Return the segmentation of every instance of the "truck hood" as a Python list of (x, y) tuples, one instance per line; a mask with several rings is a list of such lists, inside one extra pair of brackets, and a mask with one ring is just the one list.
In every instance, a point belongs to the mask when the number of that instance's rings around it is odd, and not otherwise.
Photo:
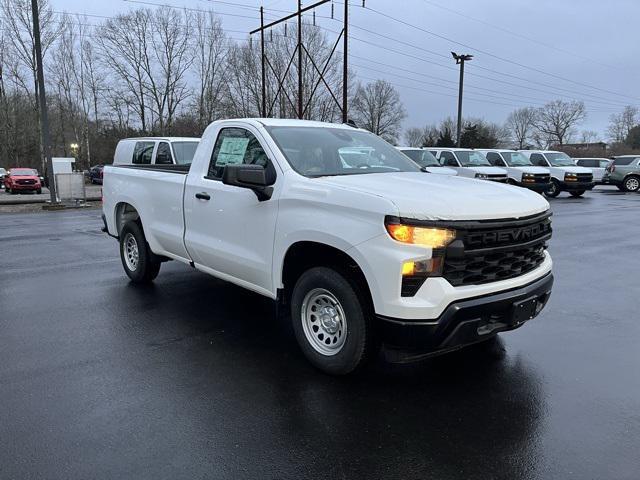
[(514, 169), (519, 170), (526, 173), (541, 174), (547, 174), (549, 173), (549, 169), (545, 167), (533, 166), (520, 166), (516, 167), (508, 167)]
[(424, 170), (429, 173), (437, 174), (442, 175), (457, 175), (457, 171), (453, 169), (445, 167), (432, 166), (434, 167), (424, 167)]
[(506, 170), (502, 168), (498, 167), (486, 166), (477, 166), (473, 167), (461, 167), (482, 174), (501, 175), (499, 174), (506, 175)]
[(492, 182), (445, 175), (432, 175), (415, 172), (349, 175), (317, 178), (318, 181), (327, 186), (338, 187), (386, 198), (396, 206), (401, 217), (423, 220), (463, 220), (517, 218), (540, 213), (549, 209), (549, 204), (542, 196), (527, 189)]
[(588, 168), (577, 166), (567, 166), (563, 167), (549, 167), (559, 170), (570, 173), (592, 173), (592, 170)]

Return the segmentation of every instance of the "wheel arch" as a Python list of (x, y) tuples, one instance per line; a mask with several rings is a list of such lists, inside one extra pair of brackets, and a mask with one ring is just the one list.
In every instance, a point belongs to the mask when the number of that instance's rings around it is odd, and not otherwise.
[(335, 246), (315, 241), (297, 241), (290, 245), (286, 251), (280, 269), (280, 300), (288, 304), (294, 286), (298, 278), (308, 269), (318, 266), (332, 267), (354, 279), (363, 292), (370, 307), (373, 308), (373, 300), (370, 286), (363, 269), (353, 257), (345, 251)]
[(126, 222), (131, 221), (135, 221), (139, 223), (142, 229), (142, 223), (139, 211), (134, 205), (125, 201), (117, 203), (114, 210), (114, 224), (116, 231), (117, 236), (119, 236), (122, 229)]

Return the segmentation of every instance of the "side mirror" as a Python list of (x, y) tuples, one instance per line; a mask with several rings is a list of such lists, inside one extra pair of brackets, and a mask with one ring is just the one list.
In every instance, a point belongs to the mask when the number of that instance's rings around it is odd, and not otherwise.
[(271, 166), (266, 168), (260, 165), (246, 164), (240, 164), (238, 165), (226, 165), (223, 171), (222, 180), (223, 184), (246, 188), (253, 190), (260, 201), (264, 201), (270, 199), (273, 193), (273, 188), (272, 186), (275, 182), (275, 171)]

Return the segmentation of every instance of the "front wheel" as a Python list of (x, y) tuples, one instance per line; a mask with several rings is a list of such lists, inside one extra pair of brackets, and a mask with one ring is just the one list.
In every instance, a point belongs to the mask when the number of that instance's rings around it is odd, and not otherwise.
[(570, 195), (573, 197), (581, 197), (585, 192), (585, 190), (582, 190), (578, 191), (574, 191), (570, 192)]
[(41, 189), (37, 189), (36, 193), (38, 194), (42, 194), (42, 189), (40, 188)]
[(296, 283), (292, 293), (291, 304), (291, 317), (296, 338), (304, 354), (313, 365), (328, 374), (343, 375), (351, 373), (362, 367), (376, 350), (373, 323), (367, 299), (360, 285), (353, 279), (333, 269), (325, 267), (314, 267), (303, 273)]
[(160, 269), (161, 263), (150, 249), (146, 241), (142, 228), (137, 222), (130, 221), (125, 224), (120, 233), (120, 246), (121, 260), (125, 271), (133, 283), (148, 283), (154, 280), (157, 276)]
[(558, 196), (560, 194), (561, 188), (560, 190), (560, 185), (558, 181), (554, 179), (552, 179), (549, 188), (545, 191), (545, 195), (550, 198), (554, 198)]
[(637, 192), (640, 188), (640, 177), (639, 177), (632, 175), (625, 179), (624, 184), (624, 189), (629, 192)]

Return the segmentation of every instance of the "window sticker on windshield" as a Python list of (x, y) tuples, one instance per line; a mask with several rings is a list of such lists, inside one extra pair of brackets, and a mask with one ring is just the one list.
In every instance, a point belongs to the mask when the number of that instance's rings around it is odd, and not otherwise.
[(249, 140), (248, 138), (241, 138), (227, 137), (222, 139), (222, 144), (219, 151), (216, 162), (216, 166), (223, 166), (229, 164), (242, 164), (248, 146)]

